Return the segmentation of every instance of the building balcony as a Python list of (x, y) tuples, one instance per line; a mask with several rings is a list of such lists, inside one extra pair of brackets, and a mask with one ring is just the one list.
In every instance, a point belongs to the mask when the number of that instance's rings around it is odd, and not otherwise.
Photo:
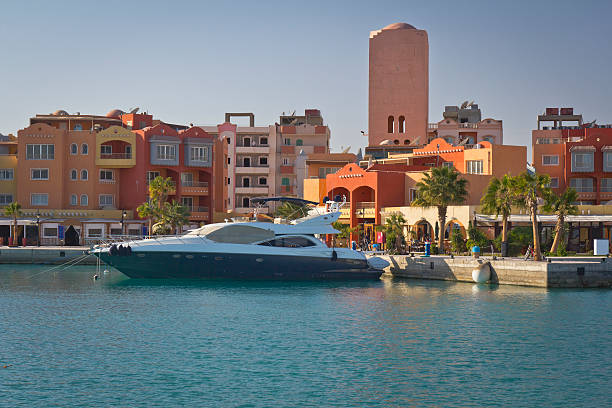
[(359, 202), (354, 206), (356, 207), (355, 214), (358, 218), (376, 218), (375, 203), (373, 202)]
[[(96, 134), (96, 154), (95, 161), (97, 166), (109, 168), (130, 168), (135, 166), (136, 162), (135, 152), (136, 150), (135, 135), (127, 130), (117, 126), (114, 126)], [(115, 152), (102, 152), (102, 145), (107, 149), (109, 145), (113, 146), (113, 150), (122, 150)]]
[(209, 214), (209, 207), (191, 207), (190, 210), (190, 215), (189, 219), (192, 220), (204, 221), (208, 221), (210, 217)]
[(280, 174), (294, 174), (295, 170), (294, 171), (294, 166), (286, 165), (284, 166), (280, 166)]
[(271, 151), (269, 146), (236, 146), (236, 154), (267, 154)]
[(281, 148), (281, 153), (286, 154), (295, 154), (295, 146), (287, 145), (282, 145)]
[(189, 195), (207, 196), (209, 193), (209, 187), (208, 182), (186, 181), (181, 181), (181, 190), (182, 194)]
[(255, 186), (251, 187), (236, 187), (235, 192), (237, 194), (255, 194), (259, 195), (263, 194), (267, 195), (269, 190), (268, 186)]
[(271, 171), (270, 170), (269, 166), (250, 166), (248, 167), (240, 166), (235, 168), (236, 175), (237, 174), (267, 174)]
[(595, 192), (577, 192), (578, 198), (580, 201), (585, 200), (595, 200), (597, 197), (597, 193)]

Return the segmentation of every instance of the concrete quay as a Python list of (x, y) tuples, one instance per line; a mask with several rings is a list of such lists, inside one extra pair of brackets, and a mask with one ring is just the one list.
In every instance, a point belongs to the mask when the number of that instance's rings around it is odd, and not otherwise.
[[(45, 247), (14, 247), (2, 246), (0, 249), (0, 264), (44, 264), (55, 265), (62, 264), (83, 256), (85, 251), (90, 247), (67, 247), (63, 246)], [(80, 265), (96, 265), (97, 258), (91, 255), (77, 263)]]
[(489, 282), (501, 284), (553, 288), (608, 287), (612, 287), (612, 259), (593, 257), (556, 259), (550, 263), (545, 261), (539, 262), (514, 258), (499, 258), (494, 260), (490, 257), (475, 259), (471, 257), (460, 257), (436, 256), (426, 257), (402, 255), (385, 255), (379, 256), (391, 263), (384, 272), (388, 276), (403, 278), (443, 280), (466, 282), (474, 282), (472, 278), (472, 271), (487, 262), (490, 264), (491, 277)]

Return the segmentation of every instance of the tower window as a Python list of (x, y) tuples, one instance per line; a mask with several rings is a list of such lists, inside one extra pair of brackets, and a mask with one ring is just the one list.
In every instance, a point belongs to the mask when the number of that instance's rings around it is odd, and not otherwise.
[(398, 125), (399, 129), (399, 133), (404, 133), (405, 129), (405, 118), (404, 116), (400, 116), (399, 119), (399, 123)]
[(394, 116), (389, 116), (388, 119), (388, 133), (394, 133)]

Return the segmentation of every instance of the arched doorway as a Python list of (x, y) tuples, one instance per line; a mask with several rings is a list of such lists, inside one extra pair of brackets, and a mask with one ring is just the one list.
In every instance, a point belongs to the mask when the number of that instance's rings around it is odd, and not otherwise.
[(78, 233), (75, 228), (71, 225), (70, 225), (66, 231), (65, 234), (64, 243), (65, 241), (65, 246), (79, 246), (80, 244), (80, 238)]
[(415, 239), (420, 242), (431, 241), (434, 237), (434, 233), (433, 229), (431, 225), (428, 221), (424, 220), (419, 220), (415, 226), (415, 230), (416, 234)]

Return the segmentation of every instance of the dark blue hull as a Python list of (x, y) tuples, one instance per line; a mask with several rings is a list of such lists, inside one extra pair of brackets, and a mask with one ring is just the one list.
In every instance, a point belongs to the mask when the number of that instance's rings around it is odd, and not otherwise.
[(250, 254), (190, 253), (160, 252), (140, 252), (122, 256), (118, 255), (111, 255), (107, 252), (98, 255), (105, 264), (112, 266), (131, 278), (160, 279), (233, 279), (256, 280), (339, 280), (362, 279), (379, 279), (384, 271), (370, 268), (365, 260), (351, 260), (314, 257), (289, 256)]

